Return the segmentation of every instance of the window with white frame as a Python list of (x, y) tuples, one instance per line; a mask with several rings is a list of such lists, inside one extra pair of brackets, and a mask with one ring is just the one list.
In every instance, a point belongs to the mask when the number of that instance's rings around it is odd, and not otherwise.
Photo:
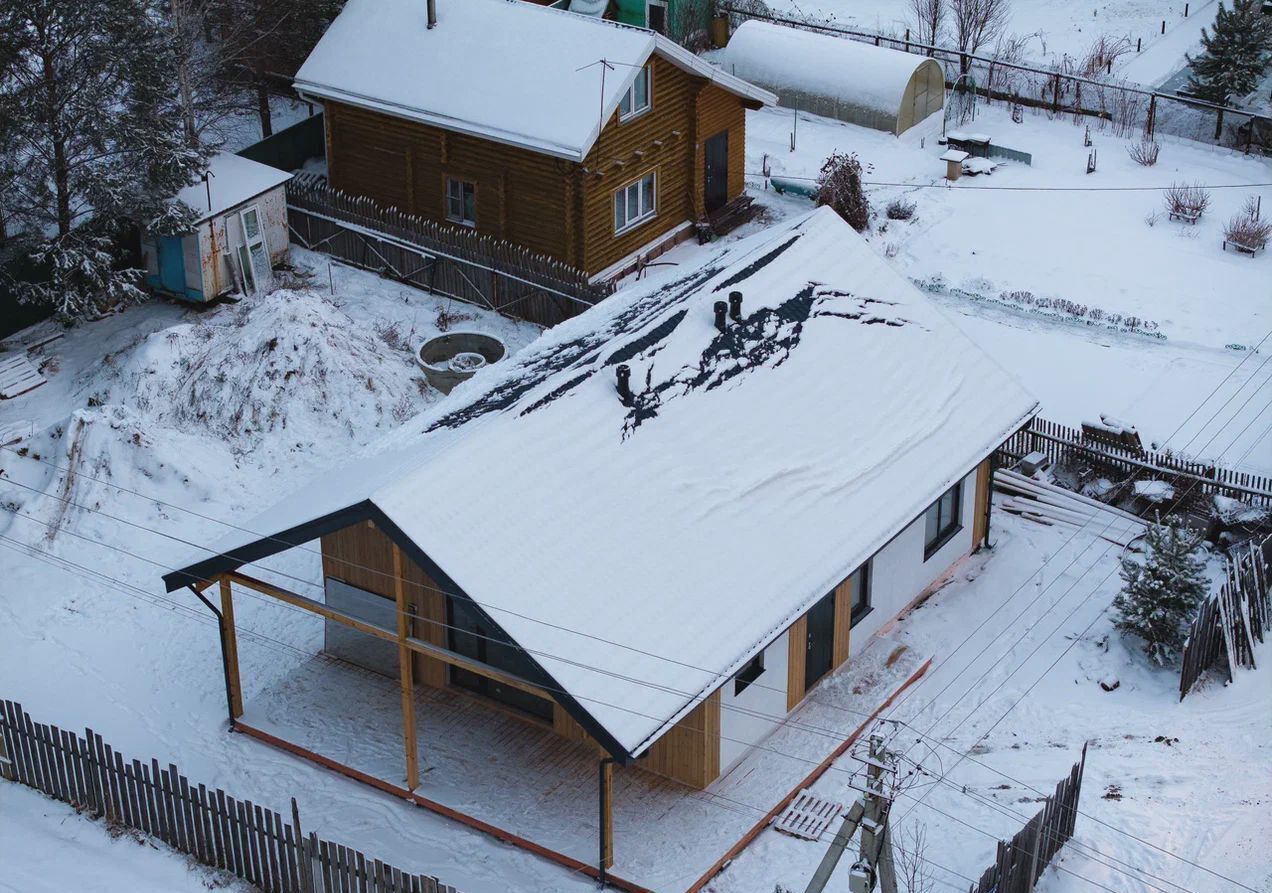
[(614, 194), (614, 226), (616, 234), (626, 230), (654, 216), (656, 212), (655, 202), (656, 176), (653, 171), (617, 190)]
[(475, 199), (476, 187), (475, 183), (454, 178), (447, 178), (447, 220), (472, 227), (476, 226)]
[(620, 100), (619, 109), (620, 121), (627, 120), (643, 113), (651, 107), (651, 71), (648, 65), (641, 69), (636, 78)]
[(244, 291), (248, 293), (267, 290), (271, 279), (271, 267), (268, 248), (260, 219), (259, 207), (254, 205), (240, 211), (239, 215), (243, 239), (237, 248), (237, 252)]

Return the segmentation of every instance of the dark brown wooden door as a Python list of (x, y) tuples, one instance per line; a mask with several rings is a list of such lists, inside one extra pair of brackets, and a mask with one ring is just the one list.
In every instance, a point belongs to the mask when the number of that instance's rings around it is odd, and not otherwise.
[(833, 590), (810, 609), (807, 615), (806, 626), (807, 635), (805, 669), (805, 692), (832, 669), (835, 609), (835, 592)]
[(728, 131), (724, 131), (707, 139), (704, 145), (704, 194), (705, 209), (708, 214), (724, 206), (728, 200)]

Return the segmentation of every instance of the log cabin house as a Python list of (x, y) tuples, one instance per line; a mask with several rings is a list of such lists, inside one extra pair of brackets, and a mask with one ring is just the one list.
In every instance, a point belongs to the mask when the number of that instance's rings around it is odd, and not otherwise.
[[(490, 368), (397, 434), (379, 455), (337, 468), (251, 522), (165, 577), (167, 588), (221, 586), (231, 721), (243, 714), (234, 643), (233, 588), (248, 587), (326, 618), (328, 650), (401, 681), (407, 791), (419, 786), (413, 687), (449, 687), (593, 749), (601, 768), (603, 837), (614, 768), (653, 772), (701, 790), (741, 763), (815, 687), (869, 645), (873, 634), (931, 591), (988, 538), (991, 454), (1035, 414), (1038, 402), (827, 207), (714, 252), (698, 269), (661, 271), (545, 333), (513, 359)], [(322, 597), (312, 598), (262, 582), (242, 566), (315, 540), (321, 541)]]
[(296, 90), (324, 107), (328, 179), (332, 186), (416, 214), (505, 239), (566, 262), (601, 279), (617, 275), (694, 233), (694, 223), (730, 215), (744, 195), (745, 110), (776, 102), (772, 94), (729, 75), (651, 31), (513, 0), (436, 0), (436, 25), (430, 26), (424, 0), (349, 0), (295, 77)]

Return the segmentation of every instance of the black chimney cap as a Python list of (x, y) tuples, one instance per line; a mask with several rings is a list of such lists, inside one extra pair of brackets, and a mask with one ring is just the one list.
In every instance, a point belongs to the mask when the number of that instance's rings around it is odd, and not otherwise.
[(727, 321), (728, 306), (725, 301), (716, 301), (714, 304), (714, 324), (719, 331), (724, 332), (727, 326)]
[(625, 364), (618, 364), (615, 369), (617, 388), (621, 402), (626, 406), (630, 406), (632, 402), (632, 392), (630, 386), (630, 379), (631, 371), (629, 366)]
[(741, 322), (742, 318), (741, 307), (742, 307), (743, 295), (741, 291), (731, 291), (729, 294), (729, 315), (733, 320)]

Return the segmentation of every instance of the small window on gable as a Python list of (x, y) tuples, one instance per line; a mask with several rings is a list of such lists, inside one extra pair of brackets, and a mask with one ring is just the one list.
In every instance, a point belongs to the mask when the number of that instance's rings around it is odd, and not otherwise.
[(640, 115), (651, 107), (651, 70), (647, 64), (639, 73), (620, 101), (619, 108), (619, 116), (621, 122)]
[(654, 216), (656, 212), (656, 174), (651, 172), (615, 191), (614, 196), (614, 226), (616, 235)]
[(476, 225), (475, 199), (476, 187), (475, 183), (454, 178), (447, 178), (446, 215), (449, 221), (472, 227)]
[(950, 540), (961, 528), (961, 501), (962, 483), (961, 480), (939, 497), (928, 509), (925, 516), (925, 537), (924, 560), (928, 559)]
[(734, 696), (739, 695), (762, 675), (765, 669), (764, 662), (764, 652), (762, 651), (750, 660), (734, 677)]

